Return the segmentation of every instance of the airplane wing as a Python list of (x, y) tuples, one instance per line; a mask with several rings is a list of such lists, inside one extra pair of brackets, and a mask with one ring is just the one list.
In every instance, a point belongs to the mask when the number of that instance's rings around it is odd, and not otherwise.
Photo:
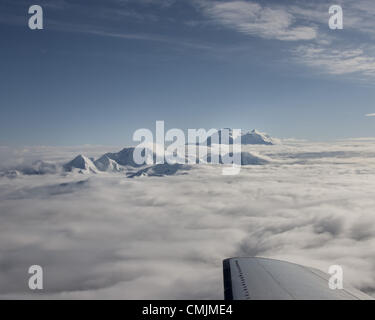
[(373, 298), (356, 289), (346, 287), (344, 281), (344, 288), (333, 290), (329, 288), (328, 281), (330, 275), (324, 273), (319, 270), (283, 261), (271, 259), (254, 257), (240, 257), (238, 258), (231, 258), (223, 260), (224, 286), (224, 294), (225, 300), (369, 300)]

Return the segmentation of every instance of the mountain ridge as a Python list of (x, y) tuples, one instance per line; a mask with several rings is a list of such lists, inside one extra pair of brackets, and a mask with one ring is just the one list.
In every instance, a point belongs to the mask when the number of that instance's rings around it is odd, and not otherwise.
[[(179, 165), (173, 164), (169, 164), (166, 160), (164, 164), (156, 163), (156, 156), (153, 152), (153, 164), (138, 164), (134, 162), (133, 155), (136, 147), (131, 146), (124, 148), (117, 152), (109, 152), (102, 155), (95, 160), (84, 155), (80, 154), (68, 162), (61, 165), (60, 166), (54, 163), (38, 160), (28, 167), (20, 168), (14, 168), (0, 173), (0, 177), (16, 178), (23, 174), (30, 175), (76, 172), (82, 174), (115, 173), (126, 173), (127, 177), (146, 176), (155, 176), (172, 175), (181, 170), (185, 170), (192, 168), (187, 163)], [(218, 129), (219, 141), (221, 144), (221, 133), (225, 130), (229, 130), (229, 144), (235, 143), (241, 139), (241, 144), (246, 145), (274, 145), (278, 139), (271, 138), (268, 134), (255, 130), (241, 130), (240, 135), (233, 137), (233, 129)], [(241, 165), (261, 165), (273, 161), (269, 158), (253, 152), (241, 151)], [(209, 148), (213, 145), (210, 136), (207, 140), (207, 145), (209, 152), (206, 162), (203, 158), (197, 159), (197, 164), (211, 163), (212, 156), (215, 149)], [(219, 155), (219, 163), (223, 165), (223, 156)], [(234, 156), (230, 151), (228, 156)], [(186, 155), (186, 163), (188, 158)]]

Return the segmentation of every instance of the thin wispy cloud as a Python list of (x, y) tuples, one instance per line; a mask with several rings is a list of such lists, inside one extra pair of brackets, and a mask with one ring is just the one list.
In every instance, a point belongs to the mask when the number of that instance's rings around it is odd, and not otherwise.
[(341, 50), (334, 48), (315, 45), (302, 45), (293, 50), (297, 60), (298, 61), (309, 66), (318, 68), (319, 70), (330, 74), (337, 75), (352, 74), (357, 73), (369, 77), (375, 77), (375, 57), (366, 54), (363, 49), (358, 48), (356, 49), (351, 49)]
[[(373, 79), (375, 75), (375, 49), (370, 47), (371, 43), (364, 39), (362, 44), (352, 43), (352, 39), (348, 36), (347, 31), (359, 32), (365, 37), (374, 33), (375, 25), (373, 17), (374, 5), (372, 1), (363, 0), (359, 1), (348, 0), (339, 2), (344, 8), (344, 29), (333, 33), (328, 29), (329, 6), (326, 2), (303, 3), (293, 2), (281, 5), (277, 2), (264, 4), (258, 1), (218, 1), (197, 0), (182, 2), (186, 5), (194, 6), (197, 10), (196, 20), (182, 19), (179, 23), (192, 28), (208, 28), (213, 24), (222, 28), (227, 28), (247, 36), (287, 42), (290, 46), (284, 50), (295, 57), (294, 61), (315, 69), (320, 73), (332, 75), (356, 75), (362, 78)], [(158, 1), (142, 0), (141, 2), (124, 0), (110, 0), (111, 6), (100, 9), (100, 4), (84, 13), (99, 20), (96, 25), (85, 24), (79, 21), (65, 21), (48, 19), (49, 28), (61, 31), (75, 32), (127, 40), (135, 40), (147, 42), (157, 42), (165, 45), (223, 52), (227, 51), (228, 44), (219, 43), (215, 46), (204, 41), (198, 42), (192, 37), (164, 34), (157, 30), (147, 30), (130, 32), (121, 28), (107, 27), (105, 22), (116, 21), (135, 21), (152, 25), (160, 22), (173, 24), (177, 22), (168, 14), (176, 4), (175, 0), (165, 1)], [(54, 10), (84, 11), (85, 6), (79, 3), (70, 3), (62, 1)], [(24, 18), (14, 17), (11, 22), (8, 18), (1, 18), (3, 23), (13, 23), (24, 24)], [(151, 10), (159, 6), (160, 10)]]
[(208, 1), (202, 3), (203, 12), (214, 21), (222, 25), (236, 30), (242, 33), (269, 39), (273, 39), (289, 41), (306, 40), (316, 39), (317, 31), (315, 27), (311, 26), (296, 25), (293, 15), (288, 12), (283, 8), (267, 6), (262, 6), (256, 2), (240, 1), (229, 1), (225, 2), (217, 1)]
[[(263, 5), (255, 1), (208, 1), (202, 0), (198, 2), (203, 13), (217, 24), (250, 36), (263, 38), (271, 40), (281, 40), (291, 42), (290, 53), (296, 57), (297, 62), (316, 69), (319, 73), (337, 75), (355, 75), (363, 80), (370, 79), (372, 82), (375, 75), (375, 60), (374, 51), (366, 40), (358, 48), (358, 43), (353, 43), (348, 37), (346, 30), (359, 32), (365, 36), (368, 30), (375, 31), (375, 22), (370, 17), (374, 9), (373, 2), (366, 1), (346, 1), (338, 3), (344, 5), (344, 29), (332, 34), (328, 27), (329, 16), (328, 11), (329, 5), (323, 2), (305, 3), (294, 2), (287, 5), (280, 5), (276, 3)], [(293, 42), (297, 43), (297, 47), (293, 46)]]

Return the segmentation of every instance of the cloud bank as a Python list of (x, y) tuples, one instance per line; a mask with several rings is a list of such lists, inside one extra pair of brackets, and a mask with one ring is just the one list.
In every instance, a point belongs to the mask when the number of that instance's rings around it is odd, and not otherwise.
[[(273, 159), (269, 164), (244, 166), (239, 176), (222, 176), (220, 166), (206, 165), (195, 166), (185, 175), (158, 177), (137, 177), (130, 179), (118, 174), (84, 175), (75, 174), (65, 175), (22, 176), (15, 179), (0, 178), (0, 298), (47, 298), (66, 299), (106, 298), (129, 299), (222, 299), (223, 295), (221, 263), (224, 258), (243, 255), (256, 255), (293, 261), (326, 271), (331, 264), (343, 265), (345, 284), (351, 284), (372, 294), (375, 287), (375, 235), (373, 211), (374, 205), (375, 173), (373, 141), (352, 140), (328, 144), (323, 144), (289, 141), (277, 146), (248, 146), (253, 151)], [(45, 269), (44, 292), (37, 294), (27, 289), (27, 268), (33, 264), (39, 264)]]

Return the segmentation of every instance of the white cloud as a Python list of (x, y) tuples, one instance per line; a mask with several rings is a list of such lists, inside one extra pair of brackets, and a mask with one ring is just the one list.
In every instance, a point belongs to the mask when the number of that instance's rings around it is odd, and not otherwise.
[(368, 113), (370, 114), (366, 114), (366, 117), (375, 117), (375, 113)]
[[(245, 32), (263, 37), (283, 40), (289, 40), (288, 36), (285, 39), (283, 35), (290, 35), (294, 40), (306, 40), (318, 38), (317, 29), (318, 25), (328, 28), (328, 23), (329, 15), (328, 10), (331, 4), (324, 1), (304, 2), (300, 2), (294, 1), (287, 4), (282, 4), (274, 3), (261, 6), (260, 1), (216, 1), (196, 0), (207, 13), (218, 22), (225, 25), (230, 26), (240, 31)], [(374, 2), (371, 0), (340, 0), (335, 3), (342, 6), (344, 14), (344, 29), (363, 33), (365, 35), (375, 35), (375, 23), (373, 18), (375, 10)], [(295, 38), (293, 34), (295, 29), (301, 27), (301, 24), (306, 25), (305, 36)], [(320, 29), (318, 34), (325, 33), (324, 29)], [(269, 30), (264, 31), (264, 27)]]
[[(344, 14), (344, 30), (333, 32), (328, 28), (329, 12), (328, 14), (329, 4), (322, 2), (309, 3), (305, 2), (300, 3), (294, 2), (283, 5), (276, 3), (262, 5), (259, 1), (213, 1), (197, 0), (203, 13), (216, 23), (220, 25), (249, 35), (272, 40), (303, 41), (308, 44), (298, 44), (297, 48), (290, 47), (291, 52), (296, 56), (299, 62), (327, 74), (355, 76), (356, 79), (371, 80), (375, 77), (375, 63), (374, 48), (369, 40), (374, 34), (375, 24), (372, 14), (374, 10), (373, 1), (340, 1), (336, 4), (342, 5)], [(348, 31), (359, 35), (353, 39), (353, 33), (349, 35)]]
[(360, 32), (368, 36), (375, 36), (375, 23), (374, 19), (375, 9), (374, 1), (370, 0), (345, 0), (342, 4), (344, 12), (344, 28), (346, 28)]
[(303, 40), (310, 40), (316, 38), (316, 28), (309, 26), (296, 26), (294, 16), (281, 7), (262, 7), (259, 3), (244, 1), (231, 1), (227, 2), (215, 1), (208, 1), (206, 2), (201, 2), (203, 12), (219, 24), (232, 28), (246, 34), (257, 36), (270, 39), (274, 39), (290, 41)]
[[(283, 145), (250, 147), (252, 151), (268, 156), (277, 161), (264, 165), (243, 167), (239, 176), (222, 176), (220, 167), (200, 166), (183, 176), (130, 178), (119, 175), (105, 174), (93, 176), (69, 175), (24, 176), (16, 179), (0, 178), (0, 297), (34, 297), (25, 286), (27, 282), (27, 266), (40, 263), (45, 269), (45, 290), (42, 297), (59, 298), (173, 298), (223, 298), (221, 260), (235, 255), (258, 255), (287, 260), (319, 268), (325, 272), (332, 263), (344, 266), (345, 281), (370, 292), (375, 289), (374, 269), (375, 265), (375, 235), (373, 211), (374, 204), (375, 173), (373, 141), (351, 140), (328, 144), (317, 144), (295, 141), (285, 141)], [(53, 150), (44, 149), (43, 153), (49, 160)], [(67, 153), (63, 152), (61, 159), (65, 159)]]
[(375, 76), (375, 57), (372, 56), (365, 53), (363, 49), (359, 48), (353, 49), (347, 49), (333, 48), (324, 46), (308, 45), (300, 45), (293, 51), (298, 61), (309, 66), (318, 68), (326, 73), (335, 75), (352, 74), (356, 73), (363, 76), (371, 78)]

